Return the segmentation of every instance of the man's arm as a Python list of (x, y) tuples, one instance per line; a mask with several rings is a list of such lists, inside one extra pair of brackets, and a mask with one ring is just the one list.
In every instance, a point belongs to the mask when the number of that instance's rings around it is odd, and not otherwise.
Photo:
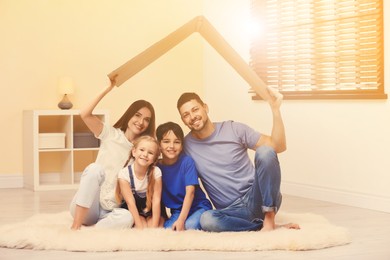
[(257, 143), (255, 148), (264, 145), (270, 146), (276, 151), (274, 152), (280, 153), (286, 150), (286, 141), (284, 124), (281, 116), (280, 107), (283, 99), (283, 95), (276, 90), (269, 87), (267, 87), (268, 90), (273, 99), (269, 101), (273, 117), (273, 125), (272, 129), (271, 136), (266, 135), (262, 134)]

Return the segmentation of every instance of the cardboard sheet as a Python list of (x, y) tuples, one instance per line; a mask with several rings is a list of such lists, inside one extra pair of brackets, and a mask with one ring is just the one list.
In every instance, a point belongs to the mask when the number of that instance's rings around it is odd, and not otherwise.
[(154, 44), (115, 70), (108, 74), (109, 79), (116, 75), (117, 86), (121, 85), (130, 78), (177, 45), (193, 33), (198, 32), (241, 76), (255, 91), (259, 95), (265, 100), (269, 100), (271, 97), (266, 88), (266, 85), (242, 58), (227, 42), (210, 23), (204, 16), (197, 16), (164, 38)]

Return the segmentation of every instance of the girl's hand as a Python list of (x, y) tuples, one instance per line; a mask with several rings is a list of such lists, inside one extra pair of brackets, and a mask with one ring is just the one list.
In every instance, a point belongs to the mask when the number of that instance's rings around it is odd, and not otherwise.
[(143, 225), (142, 224), (140, 225), (135, 224), (134, 227), (136, 229), (143, 229)]
[(142, 217), (140, 217), (139, 221), (135, 221), (134, 228), (139, 229), (144, 229), (146, 226), (146, 220)]

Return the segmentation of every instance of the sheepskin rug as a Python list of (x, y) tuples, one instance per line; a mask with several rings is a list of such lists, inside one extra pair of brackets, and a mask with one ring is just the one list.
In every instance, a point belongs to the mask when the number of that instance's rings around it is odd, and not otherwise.
[(0, 247), (46, 250), (83, 251), (105, 252), (110, 251), (173, 251), (196, 250), (221, 251), (250, 251), (273, 250), (311, 250), (343, 245), (350, 243), (351, 239), (348, 232), (345, 228), (332, 225), (328, 220), (321, 216), (309, 213), (296, 214), (283, 212), (277, 213), (277, 223), (295, 222), (300, 224), (301, 230), (296, 230), (281, 228), (271, 232), (236, 232), (212, 233), (201, 231), (188, 231), (178, 232), (162, 229), (148, 229), (144, 230), (128, 229), (124, 230), (102, 229), (86, 227), (78, 231), (71, 231), (69, 228), (72, 222), (72, 218), (68, 211), (55, 214), (38, 214), (22, 222), (0, 226)]

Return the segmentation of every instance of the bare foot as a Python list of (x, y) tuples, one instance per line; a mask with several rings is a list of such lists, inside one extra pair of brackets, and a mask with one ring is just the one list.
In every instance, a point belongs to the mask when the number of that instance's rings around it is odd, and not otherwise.
[(72, 225), (70, 229), (73, 231), (76, 231), (81, 229), (81, 227), (74, 226)]
[(277, 224), (277, 228), (281, 228), (294, 229), (300, 229), (300, 228), (299, 224), (295, 223), (286, 223), (288, 224), (278, 225)]
[(261, 232), (265, 232), (272, 231), (276, 228), (275, 227), (269, 226), (270, 227), (266, 226), (268, 227), (264, 226), (263, 226), (260, 231)]
[(264, 232), (271, 231), (277, 228), (297, 229), (300, 229), (300, 227), (298, 224), (294, 223), (289, 223), (281, 225), (279, 225), (275, 224), (275, 217), (276, 213), (272, 211), (270, 212), (266, 212), (264, 218), (263, 222), (263, 226), (260, 232)]
[(71, 228), (73, 230), (79, 230), (81, 227), (83, 222), (87, 215), (89, 208), (82, 207), (78, 205), (76, 205), (74, 218), (73, 221)]
[(275, 212), (271, 211), (272, 212), (266, 212), (265, 215), (263, 222), (263, 226), (261, 230), (261, 232), (265, 232), (274, 230), (276, 228), (275, 221)]

